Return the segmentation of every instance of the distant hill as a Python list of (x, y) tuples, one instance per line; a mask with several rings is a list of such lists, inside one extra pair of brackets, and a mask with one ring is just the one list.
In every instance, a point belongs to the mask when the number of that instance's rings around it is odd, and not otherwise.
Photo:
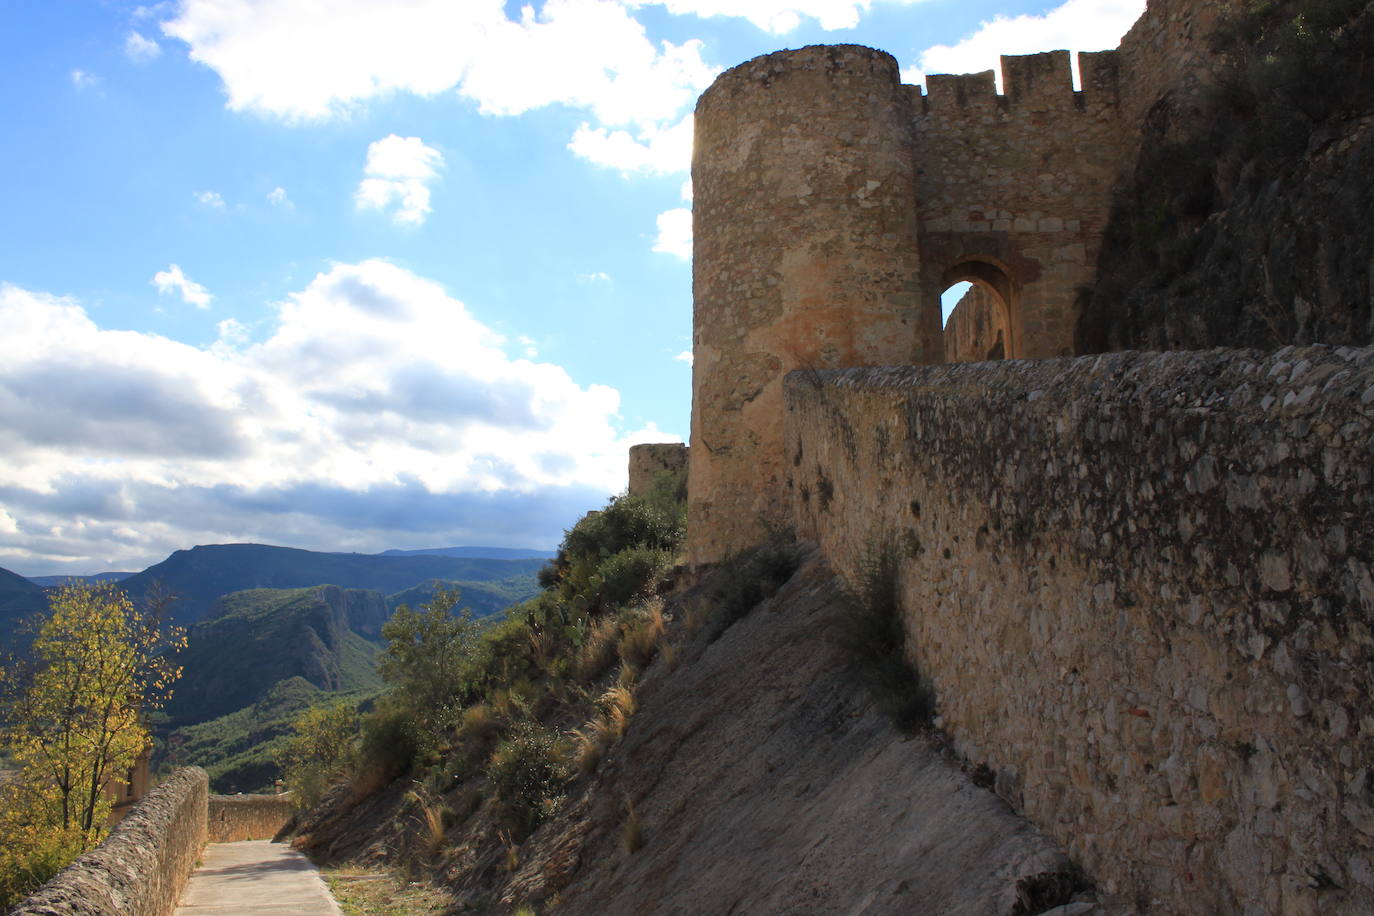
[(131, 596), (143, 596), (155, 581), (179, 598), (170, 612), (176, 621), (186, 626), (202, 619), (220, 596), (243, 590), (265, 588), (300, 588), (329, 584), (348, 589), (371, 589), (388, 595), (433, 579), (460, 581), (473, 586), (527, 576), (532, 578), (545, 561), (538, 558), (502, 559), (416, 555), (391, 556), (344, 553), (327, 553), (257, 544), (205, 545), (175, 552), (164, 561), (124, 580), (122, 585)]
[(253, 704), (220, 717), (176, 729), (166, 736), (166, 766), (193, 764), (204, 767), (209, 774), (212, 791), (222, 793), (251, 792), (269, 787), (280, 774), (273, 755), (280, 742), (291, 733), (293, 719), (310, 706), (344, 697), (351, 702), (366, 701), (370, 692), (360, 691), (342, 695), (325, 693), (301, 677), (293, 677), (276, 684)]
[(43, 587), (51, 587), (60, 586), (74, 581), (92, 583), (106, 581), (121, 581), (135, 575), (135, 572), (125, 571), (121, 572), (105, 572), (89, 575), (59, 575), (33, 576), (27, 577), (30, 582)]
[(541, 590), (533, 576), (523, 575), (494, 582), (467, 582), (455, 580), (432, 579), (387, 596), (386, 600), (389, 610), (393, 611), (402, 604), (417, 608), (431, 600), (440, 587), (449, 590), (457, 589), (460, 593), (459, 608), (469, 608), (475, 618), (489, 617), (532, 597)]
[(550, 559), (554, 557), (554, 552), (520, 548), (482, 547), (478, 546), (458, 546), (407, 550), (392, 549), (382, 552), (379, 556), (390, 557), (413, 556), (437, 556), (467, 558), (507, 559)]
[(297, 676), (324, 692), (342, 692), (380, 687), (375, 659), (380, 647), (380, 628), (390, 614), (384, 596), (377, 591), (318, 586), (299, 589), (258, 589), (227, 594), (188, 634), (188, 647), (176, 657), (184, 672), (166, 709), (173, 725), (200, 722), (234, 712), (257, 702), (279, 683)]
[(47, 609), (46, 595), (42, 588), (25, 578), (0, 567), (0, 645), (8, 643), (18, 624), (28, 617)]

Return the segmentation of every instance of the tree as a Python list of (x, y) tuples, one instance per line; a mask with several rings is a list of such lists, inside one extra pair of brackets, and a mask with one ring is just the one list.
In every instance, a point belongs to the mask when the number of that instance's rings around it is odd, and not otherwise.
[(464, 688), (465, 675), (474, 651), (480, 629), (467, 608), (454, 615), (460, 594), (457, 589), (440, 591), (417, 612), (402, 604), (380, 631), (387, 644), (380, 657), (379, 674), (406, 699), (411, 709), (432, 728), (443, 727), (457, 711), (457, 700)]
[(12, 665), (0, 675), (0, 738), (18, 772), (4, 790), (5, 827), (21, 830), (35, 848), (26, 851), (10, 844), (5, 854), (22, 858), (35, 852), (44, 862), (91, 848), (103, 837), (112, 802), (106, 786), (129, 770), (150, 743), (144, 715), (164, 704), (181, 669), (173, 663), (173, 655), (186, 644), (182, 628), (162, 628), (160, 614), (165, 601), (154, 602), (150, 611), (141, 611), (111, 582), (62, 586), (49, 597), (49, 610), (30, 649), (28, 662)]
[(285, 741), (276, 754), (285, 782), (296, 794), (295, 803), (304, 810), (313, 807), (333, 781), (346, 774), (354, 761), (355, 742), (358, 731), (357, 715), (354, 707), (346, 701), (341, 700), (333, 704), (312, 706), (293, 721), (294, 734)]

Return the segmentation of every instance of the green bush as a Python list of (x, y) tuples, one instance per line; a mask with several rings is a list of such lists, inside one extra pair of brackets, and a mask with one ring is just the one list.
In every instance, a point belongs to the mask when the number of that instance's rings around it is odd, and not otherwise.
[(516, 725), (511, 735), (497, 746), (487, 770), (487, 776), (504, 810), (507, 825), (516, 836), (523, 838), (556, 809), (561, 800), (560, 791), (570, 776), (565, 753), (555, 733), (534, 722), (524, 721)]
[(597, 568), (597, 574), (600, 578), (600, 601), (603, 607), (610, 608), (628, 604), (632, 599), (644, 597), (657, 578), (672, 560), (672, 554), (665, 550), (642, 547), (632, 547), (620, 551), (605, 559)]
[(329, 787), (346, 776), (353, 769), (356, 760), (357, 716), (355, 708), (344, 700), (331, 704), (311, 707), (299, 716), (293, 724), (294, 734), (285, 741), (278, 751), (277, 759), (288, 787), (294, 791), (297, 804), (304, 809), (314, 807)]
[(408, 771), (422, 752), (432, 751), (430, 734), (422, 734), (416, 727), (416, 717), (413, 710), (400, 703), (393, 694), (378, 703), (377, 708), (362, 718), (359, 753), (362, 764), (378, 766), (387, 782)]

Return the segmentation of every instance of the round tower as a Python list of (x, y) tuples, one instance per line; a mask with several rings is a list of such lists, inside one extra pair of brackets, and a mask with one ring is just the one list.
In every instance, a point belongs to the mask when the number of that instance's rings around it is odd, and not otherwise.
[(887, 53), (859, 46), (812, 46), (759, 57), (722, 74), (697, 102), (692, 173), (694, 188), (694, 349), (688, 549), (692, 563), (712, 562), (763, 540), (769, 524), (789, 523), (784, 460), (782, 377), (791, 370), (920, 363), (919, 274), (910, 87), (901, 87), (896, 61)]

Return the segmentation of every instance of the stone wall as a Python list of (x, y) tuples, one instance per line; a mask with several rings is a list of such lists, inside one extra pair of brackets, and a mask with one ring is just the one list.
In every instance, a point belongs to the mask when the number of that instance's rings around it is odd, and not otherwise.
[(209, 842), (219, 843), (255, 840), (273, 839), (292, 817), (295, 812), (294, 796), (289, 793), (275, 795), (211, 795), (208, 800), (207, 830)]
[(928, 76), (925, 97), (908, 87), (918, 101), (912, 134), (913, 154), (918, 165), (914, 204), (920, 223), (922, 309), (938, 315), (940, 294), (956, 281), (979, 280), (996, 289), (1010, 311), (1007, 355), (1015, 357), (1048, 357), (1071, 354), (1078, 288), (1091, 281), (1110, 205), (1110, 192), (1125, 165), (1129, 144), (1119, 110), (1120, 81), (1115, 51), (1079, 55), (1082, 89), (1074, 91), (1068, 51), (1049, 51), (1038, 54), (1002, 57), (1003, 94), (997, 94), (992, 70), (977, 74)]
[(97, 848), (87, 852), (11, 911), (9, 916), (131, 916), (164, 916), (174, 911), (181, 892), (205, 844), (208, 778), (200, 767), (181, 768), (142, 798)]
[(1374, 492), (1374, 350), (1314, 348), (1274, 352), (1126, 353), (1070, 359), (791, 374), (787, 382), (787, 465), (798, 534), (818, 540), (838, 570), (852, 570), (879, 536), (891, 535), (903, 557), (901, 584), (911, 659), (937, 692), (940, 722), (971, 761), (992, 768), (1000, 795), (1067, 845), (1092, 874), (1143, 910), (1184, 914), (1374, 912)]
[(684, 474), (688, 471), (689, 449), (687, 445), (680, 443), (650, 443), (632, 446), (629, 450), (628, 483), (628, 493), (632, 495), (643, 494), (651, 489), (657, 476), (662, 473)]

